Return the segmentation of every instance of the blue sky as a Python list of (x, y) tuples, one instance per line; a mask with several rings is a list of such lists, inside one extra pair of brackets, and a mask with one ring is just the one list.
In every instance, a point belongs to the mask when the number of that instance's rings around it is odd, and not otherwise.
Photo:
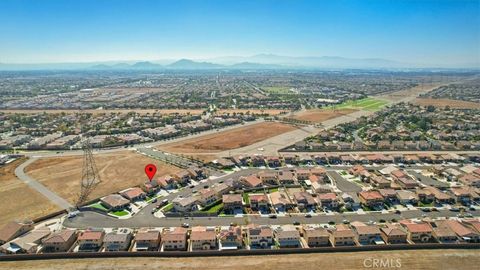
[(346, 1), (258, 0), (189, 1), (175, 0), (168, 1), (80, 0), (0, 0), (0, 63), (77, 62), (119, 60), (148, 60), (186, 58), (204, 58), (235, 55), (244, 56), (265, 53), (295, 56), (339, 56), (357, 58), (382, 58), (424, 65), (439, 64), (447, 66), (468, 63), (480, 63), (480, 1), (447, 0), (411, 1), (381, 0)]

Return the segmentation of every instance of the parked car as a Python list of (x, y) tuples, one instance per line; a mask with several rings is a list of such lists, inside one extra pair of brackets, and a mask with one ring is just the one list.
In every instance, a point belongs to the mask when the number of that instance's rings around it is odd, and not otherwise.
[(191, 226), (187, 223), (183, 223), (181, 226), (184, 228), (188, 228)]

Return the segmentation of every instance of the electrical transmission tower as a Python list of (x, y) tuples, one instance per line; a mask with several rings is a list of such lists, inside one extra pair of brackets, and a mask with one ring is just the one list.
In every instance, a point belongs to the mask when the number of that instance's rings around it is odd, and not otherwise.
[(88, 197), (94, 189), (101, 181), (92, 152), (90, 142), (88, 138), (83, 138), (82, 145), (82, 149), (84, 153), (83, 156), (83, 162), (81, 183), (81, 189), (79, 197), (76, 203), (77, 208), (87, 201)]
[(94, 189), (101, 181), (95, 161), (92, 152), (92, 150), (89, 138), (83, 135), (84, 124), (88, 120), (82, 119), (83, 110), (80, 110), (80, 128), (82, 135), (83, 164), (82, 167), (82, 175), (80, 185), (81, 187), (76, 206), (79, 207), (87, 201), (89, 196)]

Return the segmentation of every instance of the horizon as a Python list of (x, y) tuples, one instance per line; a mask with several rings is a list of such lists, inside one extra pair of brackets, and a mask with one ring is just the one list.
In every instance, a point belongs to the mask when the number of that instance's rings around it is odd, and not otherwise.
[(5, 39), (0, 45), (0, 64), (38, 64), (151, 61), (187, 59), (198, 61), (215, 58), (267, 54), (296, 57), (339, 57), (353, 59), (383, 59), (407, 64), (413, 67), (480, 67), (480, 0), (404, 1), (379, 0), (358, 2), (354, 1), (317, 2), (313, 1), (274, 1), (270, 0), (233, 2), (227, 1), (192, 1), (158, 2), (140, 1), (134, 2), (105, 0), (76, 2), (57, 0), (44, 1), (40, 4), (32, 0), (13, 1), (8, 0), (0, 2), (0, 29)]

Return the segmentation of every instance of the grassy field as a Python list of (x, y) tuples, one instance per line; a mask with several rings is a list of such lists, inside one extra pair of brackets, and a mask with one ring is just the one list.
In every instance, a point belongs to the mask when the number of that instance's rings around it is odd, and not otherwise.
[(52, 203), (46, 198), (35, 190), (31, 188), (15, 176), (14, 172), (15, 168), (27, 159), (21, 159), (1, 167), (0, 168), (0, 198), (2, 198), (2, 204), (0, 204), (0, 227), (11, 221), (15, 220), (34, 219), (48, 214), (60, 210), (56, 205)]
[(191, 153), (216, 153), (222, 151), (234, 149), (250, 145), (255, 143), (296, 129), (297, 128), (290, 125), (274, 122), (265, 122), (263, 123), (255, 124), (228, 130), (191, 139), (159, 146), (158, 149), (175, 153), (184, 153), (188, 155)]
[(362, 110), (375, 111), (379, 110), (389, 103), (386, 101), (373, 98), (363, 98), (363, 99), (347, 101), (341, 104), (337, 105), (334, 106), (335, 109), (355, 109)]
[(288, 95), (292, 95), (297, 94), (289, 89), (291, 89), (291, 87), (281, 86), (269, 86), (267, 87), (262, 87), (263, 90), (268, 93), (273, 94)]
[[(102, 182), (95, 188), (90, 197), (92, 199), (107, 195), (127, 188), (142, 184), (147, 180), (144, 171), (145, 164), (154, 163), (157, 167), (157, 172), (156, 177), (177, 172), (179, 168), (150, 158), (132, 151), (122, 151), (113, 153), (94, 155), (96, 163)], [(63, 157), (45, 158), (40, 159), (29, 165), (25, 172), (46, 186), (55, 193), (73, 203), (77, 199), (80, 188), (80, 183), (82, 168), (82, 156), (67, 156)]]
[[(254, 256), (238, 256), (175, 258), (150, 258), (146, 257), (132, 258), (77, 259), (47, 260), (0, 262), (0, 269), (33, 270), (42, 270), (46, 269), (59, 270), (67, 269), (74, 270), (87, 269), (91, 270), (116, 269), (154, 269), (159, 270), (166, 269), (173, 270), (177, 269), (242, 270), (249, 270), (253, 269), (264, 270), (293, 269), (313, 270), (324, 269), (433, 269), (477, 269), (480, 262), (480, 257), (477, 250), (403, 250), (399, 251), (347, 252), (333, 253), (292, 254), (284, 255)], [(373, 259), (389, 262), (392, 267), (372, 267)]]

